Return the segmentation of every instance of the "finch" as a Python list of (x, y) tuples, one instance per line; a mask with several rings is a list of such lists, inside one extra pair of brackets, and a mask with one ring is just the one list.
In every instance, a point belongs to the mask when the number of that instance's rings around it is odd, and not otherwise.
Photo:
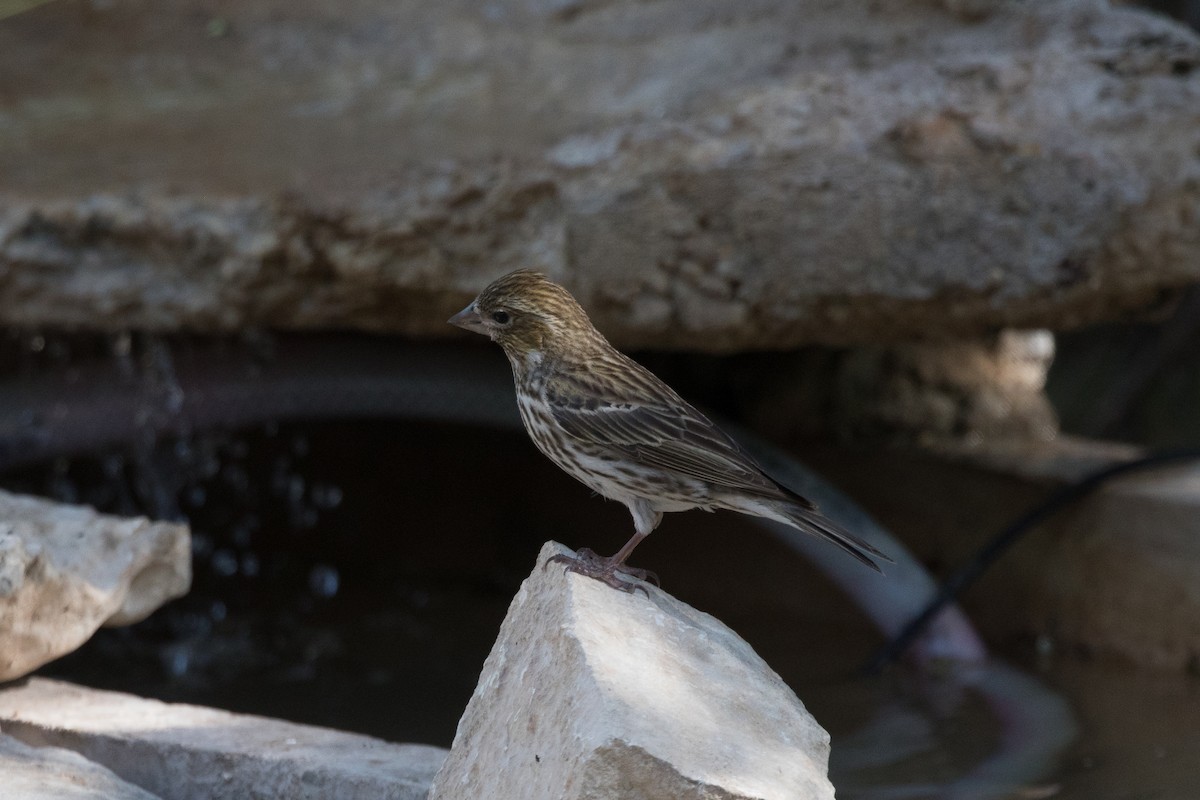
[(723, 509), (770, 519), (826, 539), (879, 573), (874, 557), (890, 560), (884, 554), (817, 512), (816, 505), (771, 478), (732, 438), (645, 368), (612, 347), (569, 292), (537, 271), (517, 270), (494, 281), (448, 323), (488, 336), (500, 345), (512, 366), (520, 415), (532, 442), (556, 465), (602, 496), (623, 503), (633, 516), (635, 534), (613, 557), (601, 557), (585, 547), (574, 556), (555, 556), (569, 570), (627, 592), (640, 587), (625, 578), (649, 578), (651, 573), (624, 565), (635, 547), (658, 526), (664, 512)]

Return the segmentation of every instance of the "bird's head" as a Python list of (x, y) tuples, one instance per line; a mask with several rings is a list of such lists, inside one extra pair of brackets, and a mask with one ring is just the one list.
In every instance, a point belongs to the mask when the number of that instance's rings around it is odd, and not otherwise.
[(549, 352), (560, 354), (604, 340), (592, 325), (585, 311), (567, 290), (534, 270), (518, 270), (499, 278), (484, 289), (473, 302), (449, 320), (450, 324), (488, 336), (500, 345), (513, 362)]

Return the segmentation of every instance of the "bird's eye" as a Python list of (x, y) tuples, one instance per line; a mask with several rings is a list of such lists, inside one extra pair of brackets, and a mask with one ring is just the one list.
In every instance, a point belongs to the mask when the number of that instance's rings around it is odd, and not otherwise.
[(510, 321), (510, 314), (503, 310), (499, 310), (492, 312), (491, 317), (497, 323), (501, 325), (507, 325)]

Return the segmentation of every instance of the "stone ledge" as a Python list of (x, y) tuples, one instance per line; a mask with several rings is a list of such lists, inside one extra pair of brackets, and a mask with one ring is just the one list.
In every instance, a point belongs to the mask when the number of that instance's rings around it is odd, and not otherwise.
[[(500, 272), (536, 266), (567, 283), (619, 346), (722, 351), (979, 335), (1004, 327), (1065, 328), (1146, 308), (1200, 277), (1200, 158), (1200, 40), (1186, 28), (1149, 13), (1086, 0), (980, 3), (980, 17), (947, 12), (956, 3), (685, 0), (460, 4), (366, 0), (336, 9), (313, 0), (227, 5), (214, 18), (177, 4), (52, 4), (6, 21), (0, 33), (0, 175), (0, 325), (126, 330), (363, 329), (446, 337), (445, 319)], [(74, 45), (70, 58), (46, 61), (45, 44), (51, 34)]]
[(0, 690), (0, 723), (5, 733), (31, 746), (65, 748), (107, 768), (120, 777), (165, 800), (291, 800), (295, 798), (336, 798), (340, 800), (423, 800), (433, 776), (445, 757), (445, 750), (433, 746), (389, 743), (367, 736), (183, 704), (169, 704), (120, 693), (96, 690), (56, 681), (36, 678)]
[(75, 752), (53, 747), (33, 747), (9, 736), (0, 735), (0, 773), (3, 777), (3, 797), (7, 800), (162, 800), (156, 796), (118, 778), (111, 771), (84, 758)]

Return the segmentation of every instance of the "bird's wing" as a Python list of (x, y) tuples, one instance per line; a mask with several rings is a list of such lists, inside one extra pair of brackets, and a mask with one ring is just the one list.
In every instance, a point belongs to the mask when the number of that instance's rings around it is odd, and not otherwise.
[(567, 434), (594, 448), (606, 448), (629, 460), (729, 489), (776, 498), (791, 494), (766, 475), (738, 444), (651, 373), (628, 359), (613, 375), (601, 364), (590, 365), (588, 369), (558, 373), (547, 385), (546, 397), (555, 420)]

